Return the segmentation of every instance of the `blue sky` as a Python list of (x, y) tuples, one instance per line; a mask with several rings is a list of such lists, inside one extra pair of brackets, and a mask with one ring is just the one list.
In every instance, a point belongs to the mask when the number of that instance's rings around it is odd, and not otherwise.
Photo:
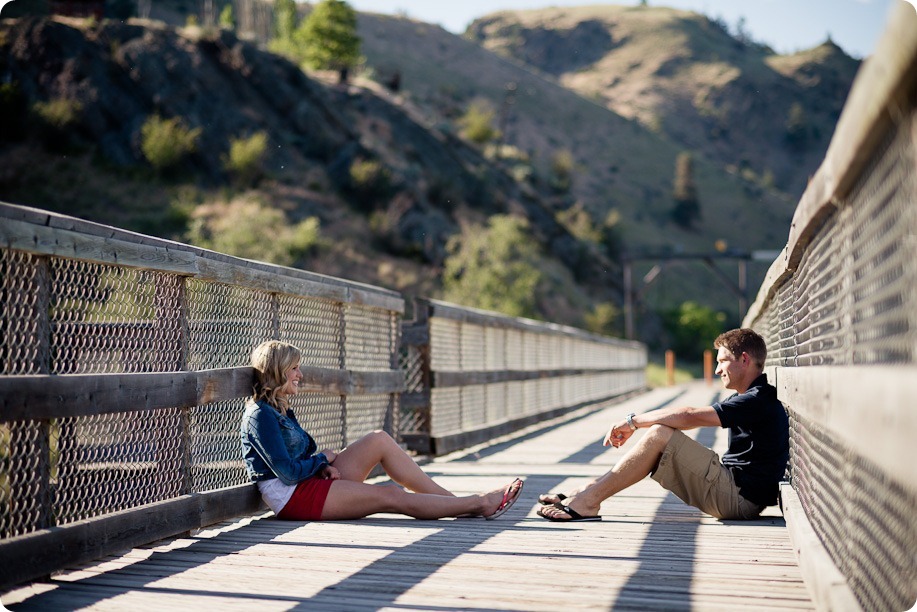
[[(813, 47), (825, 41), (828, 35), (848, 53), (859, 58), (866, 57), (874, 51), (893, 6), (905, 0), (648, 0), (650, 5), (667, 6), (696, 11), (714, 18), (722, 18), (734, 32), (739, 19), (744, 18), (744, 27), (755, 41), (766, 43), (782, 54)], [(584, 0), (381, 0), (347, 0), (358, 11), (406, 15), (412, 18), (439, 25), (452, 32), (461, 33), (474, 18), (499, 10), (544, 8), (550, 6), (575, 6), (601, 3)], [(637, 5), (639, 0), (619, 0), (606, 4)]]

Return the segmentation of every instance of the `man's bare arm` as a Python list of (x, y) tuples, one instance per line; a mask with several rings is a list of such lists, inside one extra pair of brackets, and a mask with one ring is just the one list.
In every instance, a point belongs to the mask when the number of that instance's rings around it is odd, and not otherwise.
[[(637, 415), (632, 418), (633, 424), (638, 428), (646, 428), (656, 424), (664, 425), (675, 429), (684, 430), (707, 426), (720, 426), (719, 416), (712, 406), (703, 407), (684, 407), (664, 408)], [(612, 425), (603, 442), (605, 446), (611, 445), (617, 447), (622, 446), (634, 432), (626, 420)]]

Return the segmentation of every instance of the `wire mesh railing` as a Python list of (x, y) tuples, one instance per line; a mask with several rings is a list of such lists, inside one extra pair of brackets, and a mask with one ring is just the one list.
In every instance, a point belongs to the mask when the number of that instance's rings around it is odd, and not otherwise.
[(403, 439), (420, 452), (442, 454), (571, 410), (645, 389), (646, 345), (592, 334), (573, 328), (486, 312), (437, 301), (415, 300), (414, 321), (404, 324), (402, 355), (406, 378), (399, 429)]
[(859, 605), (866, 610), (905, 610), (917, 599), (917, 473), (914, 469), (912, 440), (917, 431), (910, 390), (917, 375), (917, 104), (917, 16), (912, 8), (902, 3), (877, 51), (858, 76), (824, 162), (802, 198), (784, 254), (773, 266), (745, 323), (761, 332), (769, 346), (768, 368), (791, 415), (790, 481), (809, 521)]
[[(0, 204), (0, 285), (4, 306), (0, 323), (0, 545), (38, 531), (190, 496), (239, 487), (239, 504), (227, 506), (227, 513), (257, 506), (243, 466), (239, 442), (239, 419), (253, 381), (249, 358), (252, 348), (267, 338), (290, 341), (302, 349), (306, 392), (295, 397), (291, 405), (322, 447), (340, 448), (371, 430), (384, 428), (396, 435), (394, 414), (404, 382), (397, 359), (403, 298), (387, 290), (227, 256), (24, 207)], [(12, 557), (4, 554), (4, 572), (13, 568)], [(199, 526), (176, 524), (178, 532)]]

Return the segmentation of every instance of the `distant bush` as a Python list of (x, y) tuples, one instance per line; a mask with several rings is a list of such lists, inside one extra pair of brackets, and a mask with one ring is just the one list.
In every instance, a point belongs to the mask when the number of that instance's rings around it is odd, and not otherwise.
[(219, 15), (219, 26), (224, 29), (233, 30), (235, 29), (235, 20), (232, 2), (224, 6)]
[(594, 309), (584, 316), (584, 322), (587, 330), (593, 333), (611, 336), (615, 336), (619, 335), (617, 323), (621, 313), (620, 309), (614, 304), (609, 302), (604, 302), (595, 305)]
[(603, 236), (602, 231), (596, 224), (589, 213), (580, 202), (577, 202), (566, 210), (558, 211), (555, 215), (556, 220), (562, 225), (574, 236), (580, 240), (585, 242), (589, 242), (597, 245), (601, 244)]
[(488, 103), (481, 101), (476, 101), (469, 106), (465, 113), (458, 121), (462, 137), (478, 145), (483, 145), (498, 138), (500, 133), (494, 125), (495, 119), (495, 113)]
[(319, 220), (312, 216), (292, 226), (283, 210), (267, 206), (252, 198), (240, 197), (228, 202), (216, 202), (198, 206), (192, 214), (186, 239), (193, 244), (219, 252), (239, 257), (290, 266), (320, 244)]
[(677, 155), (673, 192), (674, 205), (670, 212), (670, 216), (676, 225), (685, 229), (692, 229), (697, 221), (701, 218), (701, 209), (694, 176), (693, 156), (687, 152), (682, 152)]
[(47, 148), (55, 151), (64, 151), (73, 143), (73, 131), (80, 123), (82, 116), (82, 104), (75, 100), (64, 98), (57, 98), (44, 102), (35, 102), (30, 109), (37, 123), (36, 132)]
[(569, 149), (564, 148), (554, 153), (551, 159), (551, 168), (550, 185), (557, 193), (565, 193), (569, 192), (572, 186), (575, 167), (575, 160), (572, 153)]
[(496, 215), (491, 217), (486, 228), (478, 226), (467, 228), (462, 235), (451, 240), (448, 247), (451, 255), (446, 259), (443, 280), (445, 299), (468, 306), (496, 311), (512, 316), (535, 317), (537, 312), (536, 290), (543, 279), (541, 269), (544, 263), (532, 238), (526, 220), (506, 215)]
[(704, 350), (712, 348), (712, 343), (719, 334), (723, 332), (726, 320), (726, 315), (692, 301), (686, 301), (676, 308), (662, 313), (663, 324), (671, 339), (672, 344), (669, 348), (673, 349), (677, 355), (690, 361), (699, 361), (702, 357)]
[(64, 98), (56, 98), (45, 102), (35, 102), (32, 107), (33, 112), (44, 124), (58, 130), (62, 131), (72, 127), (80, 120), (82, 111), (82, 104), (75, 100)]
[(267, 149), (268, 141), (267, 132), (260, 131), (247, 138), (231, 139), (229, 152), (223, 159), (223, 166), (226, 171), (232, 174), (239, 183), (248, 186), (254, 184), (263, 174), (262, 162)]
[(369, 207), (376, 201), (387, 196), (391, 187), (391, 175), (388, 169), (378, 160), (357, 159), (351, 165), (349, 172), (350, 186), (355, 195), (363, 200), (360, 204), (364, 207)]
[(164, 119), (157, 115), (151, 115), (141, 127), (141, 149), (146, 159), (158, 170), (165, 170), (177, 164), (183, 157), (196, 151), (196, 142), (201, 132), (200, 128), (190, 129), (185, 126), (179, 117)]

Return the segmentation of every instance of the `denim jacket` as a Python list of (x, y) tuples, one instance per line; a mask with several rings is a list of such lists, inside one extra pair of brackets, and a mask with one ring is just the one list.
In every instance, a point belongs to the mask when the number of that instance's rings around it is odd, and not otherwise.
[(266, 402), (249, 400), (246, 404), (241, 423), (241, 440), (245, 466), (251, 481), (261, 481), (276, 477), (285, 484), (294, 485), (305, 480), (319, 472), (323, 466), (329, 463), (324, 453), (316, 453), (317, 447), (315, 441), (298, 423), (292, 411), (288, 410), (284, 416)]

